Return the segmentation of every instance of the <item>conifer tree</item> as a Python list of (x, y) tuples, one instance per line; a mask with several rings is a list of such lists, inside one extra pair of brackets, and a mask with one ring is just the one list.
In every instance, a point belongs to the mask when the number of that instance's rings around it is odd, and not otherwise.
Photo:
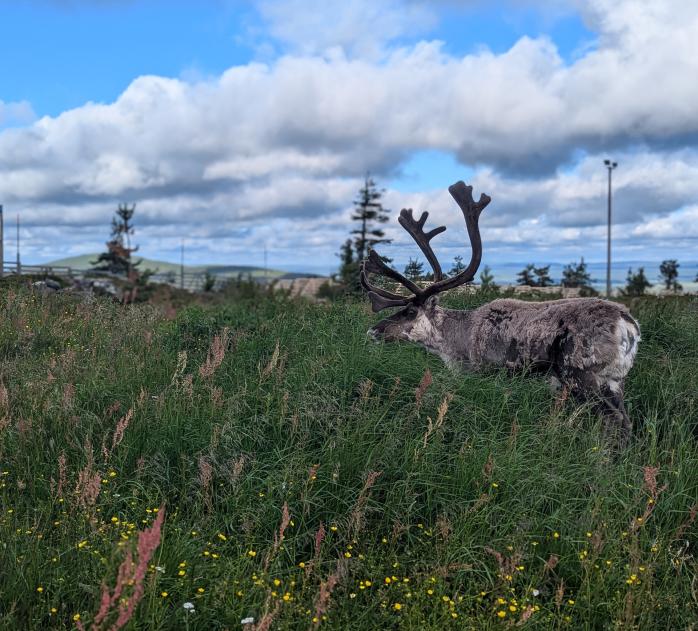
[(466, 269), (466, 267), (463, 261), (463, 257), (459, 255), (454, 256), (454, 262), (452, 267), (448, 274), (450, 276), (455, 276)]
[(582, 256), (580, 263), (571, 263), (565, 266), (563, 270), (561, 284), (563, 287), (574, 288), (591, 288), (592, 279), (587, 270), (587, 266)]
[(491, 271), (491, 268), (486, 264), (480, 274), (480, 289), (484, 291), (495, 291), (499, 288), (494, 282), (494, 276)]
[(534, 267), (533, 271), (536, 277), (535, 286), (540, 287), (547, 287), (553, 285), (553, 281), (549, 274), (550, 265), (546, 266)]
[(669, 260), (664, 260), (660, 265), (660, 274), (665, 286), (665, 289), (674, 291), (674, 292), (682, 290), (682, 286), (678, 281), (678, 269), (681, 265), (676, 260), (673, 259)]
[(404, 275), (411, 280), (416, 281), (424, 279), (424, 266), (422, 262), (416, 259), (409, 258), (409, 261), (404, 270)]
[(536, 282), (534, 278), (535, 268), (533, 263), (527, 265), (524, 269), (517, 274), (517, 284), (524, 286), (535, 286)]
[(390, 239), (384, 239), (385, 232), (378, 226), (387, 222), (389, 218), (389, 211), (383, 208), (381, 201), (384, 191), (377, 189), (375, 182), (367, 172), (363, 187), (359, 191), (358, 197), (354, 202), (354, 213), (351, 219), (359, 223), (359, 227), (351, 232), (356, 235), (354, 242), (354, 250), (358, 263), (367, 256), (369, 248), (381, 243), (389, 243)]
[(126, 204), (119, 204), (116, 214), (112, 219), (111, 230), (111, 239), (106, 243), (107, 251), (100, 254), (97, 260), (92, 262), (96, 271), (107, 271), (113, 274), (122, 275), (132, 280), (136, 280), (138, 275), (137, 268), (142, 261), (133, 262), (131, 258), (132, 253), (138, 250), (138, 246), (131, 248), (131, 237), (134, 233), (134, 228), (132, 220), (135, 209), (135, 203), (130, 207)]
[(626, 280), (626, 284), (625, 288), (621, 290), (621, 293), (626, 296), (641, 296), (645, 294), (646, 290), (652, 286), (649, 282), (645, 275), (643, 266), (639, 268), (637, 273), (633, 273), (632, 268), (629, 268)]

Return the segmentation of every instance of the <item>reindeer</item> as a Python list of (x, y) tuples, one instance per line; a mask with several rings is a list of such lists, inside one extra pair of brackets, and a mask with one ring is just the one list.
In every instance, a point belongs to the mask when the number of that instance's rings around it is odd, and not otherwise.
[[(579, 401), (592, 403), (605, 420), (605, 432), (617, 435), (620, 446), (626, 445), (633, 427), (623, 402), (624, 380), (633, 364), (640, 338), (639, 325), (623, 305), (598, 298), (563, 299), (545, 302), (529, 302), (512, 299), (497, 299), (474, 310), (445, 309), (438, 305), (438, 294), (472, 281), (481, 261), (482, 246), (478, 223), (480, 214), (492, 199), (483, 193), (478, 202), (474, 201), (471, 187), (459, 181), (448, 189), (463, 213), (472, 249), (471, 259), (466, 269), (446, 279), (429, 241), (447, 229), (443, 226), (424, 233), (428, 213), (424, 212), (418, 221), (413, 218), (412, 209), (402, 209), (398, 220), (423, 252), (433, 271), (433, 282), (425, 287), (421, 287), (386, 264), (374, 249), (361, 264), (360, 278), (362, 286), (367, 292), (374, 312), (400, 307), (399, 311), (380, 321), (367, 332), (376, 341), (410, 341), (439, 356), (449, 366), (475, 371), (493, 367), (504, 367), (511, 370), (527, 369), (547, 373), (553, 386), (562, 387)], [(369, 274), (380, 275), (396, 282), (410, 292), (411, 296), (393, 292), (371, 283)]]

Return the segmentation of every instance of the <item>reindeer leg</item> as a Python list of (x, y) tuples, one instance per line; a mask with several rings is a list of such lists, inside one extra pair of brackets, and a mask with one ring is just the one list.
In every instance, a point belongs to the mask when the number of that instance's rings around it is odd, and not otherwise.
[(626, 448), (629, 442), (632, 431), (632, 422), (628, 415), (624, 405), (623, 396), (623, 386), (619, 383), (615, 388), (610, 384), (603, 384), (599, 390), (597, 403), (595, 407), (604, 419), (604, 435), (609, 438), (616, 444), (618, 449), (622, 450)]

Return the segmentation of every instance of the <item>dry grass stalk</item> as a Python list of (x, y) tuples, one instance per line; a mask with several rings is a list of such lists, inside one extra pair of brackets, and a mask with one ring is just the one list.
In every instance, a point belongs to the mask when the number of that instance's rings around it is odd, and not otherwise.
[(513, 552), (509, 557), (503, 555), (495, 549), (489, 547), (485, 547), (485, 551), (492, 555), (495, 559), (498, 565), (500, 581), (508, 585), (516, 571), (516, 567), (520, 564), (522, 557), (521, 553), (517, 552)]
[(112, 439), (111, 449), (109, 453), (112, 454), (117, 446), (122, 442), (125, 432), (128, 427), (134, 412), (133, 408), (130, 408), (127, 412), (117, 423)]
[(326, 536), (326, 530), (322, 521), (315, 535), (314, 540), (314, 553), (311, 566), (314, 568), (318, 565), (321, 549), (322, 544)]
[(440, 538), (444, 541), (448, 540), (453, 530), (453, 527), (451, 522), (445, 514), (438, 515), (436, 522), (436, 529), (438, 534)]
[(178, 352), (177, 359), (177, 364), (171, 380), (171, 386), (178, 388), (187, 366), (188, 357), (187, 350), (182, 351)]
[(401, 382), (401, 378), (399, 376), (394, 378), (394, 383), (387, 397), (391, 400), (396, 396), (399, 390)]
[[(126, 557), (118, 569), (116, 583), (112, 592), (103, 583), (100, 607), (92, 623), (92, 631), (101, 631), (108, 618), (116, 614), (117, 618), (109, 630), (115, 631), (123, 627), (131, 620), (138, 604), (142, 598), (145, 590), (144, 583), (150, 559), (160, 543), (162, 526), (165, 514), (164, 505), (159, 508), (158, 514), (152, 526), (140, 532), (138, 537), (137, 550), (138, 562), (134, 563), (132, 554), (130, 550), (126, 553)], [(80, 630), (85, 628), (78, 620), (77, 625)], [(131, 593), (127, 596), (123, 596), (129, 587)], [(114, 606), (119, 602), (118, 609)]]
[(358, 390), (359, 392), (359, 399), (362, 405), (367, 403), (367, 402), (370, 397), (373, 387), (373, 382), (369, 379), (365, 379), (360, 382)]
[(555, 554), (551, 554), (546, 562), (544, 566), (544, 573), (552, 572), (557, 565), (559, 561), (559, 557)]
[(467, 514), (472, 514), (478, 510), (484, 505), (490, 501), (491, 495), (487, 493), (482, 493), (469, 509), (468, 508)]
[(65, 411), (72, 409), (74, 403), (75, 391), (75, 386), (71, 383), (66, 383), (63, 390), (62, 401), (62, 409)]
[(286, 529), (290, 523), (291, 519), (287, 502), (284, 502), (282, 509), (282, 514), (280, 523), (278, 533), (274, 532), (274, 541), (273, 546), (266, 556), (264, 563), (264, 571), (267, 571), (270, 563), (274, 556), (278, 551), (284, 540), (284, 534)]
[(422, 377), (418, 386), (415, 391), (415, 401), (417, 412), (419, 412), (421, 405), (423, 397), (429, 387), (433, 382), (431, 370), (427, 368), (424, 373)]
[(355, 538), (363, 527), (364, 517), (366, 508), (366, 504), (370, 494), (370, 490), (382, 473), (378, 471), (370, 471), (367, 476), (363, 487), (352, 510), (349, 519), (349, 530)]
[(248, 460), (248, 456), (242, 454), (235, 459), (230, 461), (229, 462), (230, 471), (229, 478), (233, 485), (236, 485), (241, 475), (245, 465)]
[(560, 607), (564, 598), (565, 588), (565, 584), (563, 579), (560, 579), (558, 586), (557, 586), (554, 599), (557, 607)]
[(277, 367), (279, 365), (280, 355), (280, 347), (279, 342), (277, 339), (275, 346), (272, 356), (267, 364), (264, 368), (261, 373), (261, 379), (263, 380), (269, 377)]
[(58, 483), (55, 496), (58, 498), (62, 497), (63, 491), (67, 483), (67, 458), (64, 450), (58, 457)]
[(208, 511), (210, 512), (212, 508), (211, 486), (213, 474), (213, 467), (206, 457), (202, 455), (199, 458), (198, 464), (199, 472), (199, 482), (202, 489), (202, 492), (204, 503)]
[(101, 488), (101, 475), (94, 467), (94, 456), (92, 446), (88, 439), (85, 443), (84, 449), (87, 455), (87, 462), (84, 468), (79, 472), (75, 490), (76, 501), (76, 505), (85, 508), (91, 507), (95, 504)]
[(199, 371), (200, 376), (205, 379), (212, 377), (216, 370), (219, 368), (223, 361), (228, 343), (229, 337), (229, 328), (225, 327), (220, 334), (214, 336), (209, 349), (205, 362), (200, 366)]
[(663, 487), (658, 487), (657, 482), (657, 476), (659, 472), (659, 467), (645, 466), (643, 469), (643, 478), (645, 489), (650, 496), (642, 516), (638, 518), (634, 518), (630, 524), (629, 529), (634, 532), (644, 525), (654, 510), (660, 495), (667, 487), (666, 483)]
[(9, 426), (10, 422), (9, 413), (10, 410), (9, 405), (9, 396), (8, 391), (3, 382), (0, 380), (0, 431), (2, 431)]
[(431, 417), (427, 417), (428, 422), (428, 426), (423, 438), (423, 447), (426, 448), (429, 437), (436, 431), (442, 427), (444, 422), (445, 417), (448, 410), (449, 404), (453, 397), (449, 392), (444, 398), (438, 408), (436, 421), (433, 421)]
[(214, 409), (218, 409), (222, 407), (223, 403), (223, 392), (222, 388), (218, 387), (212, 387), (210, 393), (211, 402)]
[(316, 622), (313, 623), (313, 628), (318, 628), (323, 615), (325, 614), (328, 608), (329, 602), (332, 592), (344, 573), (345, 565), (341, 559), (337, 561), (337, 565), (333, 573), (329, 575), (327, 579), (321, 583), (319, 592), (315, 600), (315, 618)]
[(254, 628), (255, 631), (268, 631), (271, 627), (273, 621), (278, 614), (280, 609), (281, 603), (277, 601), (273, 610), (269, 611), (268, 608), (268, 601), (266, 607), (266, 611), (265, 613), (259, 622)]

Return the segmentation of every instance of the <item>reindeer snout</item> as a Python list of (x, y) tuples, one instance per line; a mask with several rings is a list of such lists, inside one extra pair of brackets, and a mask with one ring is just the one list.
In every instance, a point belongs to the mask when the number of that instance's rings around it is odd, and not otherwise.
[(367, 332), (367, 336), (372, 340), (375, 342), (380, 342), (381, 340), (379, 334), (375, 328), (370, 328)]

